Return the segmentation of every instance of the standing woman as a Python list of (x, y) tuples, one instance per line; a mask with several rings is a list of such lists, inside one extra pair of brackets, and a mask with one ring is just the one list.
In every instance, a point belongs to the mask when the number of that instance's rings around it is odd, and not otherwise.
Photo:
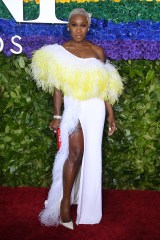
[[(53, 169), (53, 182), (48, 195), (48, 199), (45, 203), (45, 207), (40, 214), (40, 221), (47, 226), (61, 224), (73, 230), (73, 225), (71, 213), (71, 204), (77, 204), (77, 215), (76, 224), (94, 224), (99, 223), (102, 217), (102, 188), (101, 184), (102, 170), (102, 151), (101, 147), (105, 116), (105, 108), (107, 111), (107, 117), (109, 124), (109, 131), (108, 135), (112, 135), (116, 129), (113, 111), (111, 105), (117, 100), (123, 89), (121, 79), (116, 69), (109, 63), (105, 63), (104, 52), (101, 48), (85, 40), (86, 35), (89, 29), (91, 18), (90, 14), (83, 9), (77, 8), (70, 13), (69, 18), (68, 29), (72, 38), (62, 46), (57, 44), (45, 46), (34, 53), (32, 61), (32, 70), (34, 78), (38, 86), (44, 90), (54, 94), (54, 120), (50, 123), (50, 127), (55, 133), (60, 125), (62, 145), (56, 156)], [(64, 110), (61, 116), (61, 109), (62, 101), (64, 101)]]

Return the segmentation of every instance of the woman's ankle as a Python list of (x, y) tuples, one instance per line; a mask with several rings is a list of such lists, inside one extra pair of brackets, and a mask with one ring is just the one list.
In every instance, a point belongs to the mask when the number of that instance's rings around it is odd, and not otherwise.
[(62, 199), (61, 203), (60, 210), (61, 221), (63, 222), (67, 222), (71, 221), (71, 213), (70, 204), (70, 200), (66, 199)]

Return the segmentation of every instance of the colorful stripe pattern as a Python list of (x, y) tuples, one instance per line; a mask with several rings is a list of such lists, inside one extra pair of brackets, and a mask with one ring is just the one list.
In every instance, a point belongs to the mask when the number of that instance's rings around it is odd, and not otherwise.
[[(79, 3), (88, 2), (99, 2), (103, 0), (56, 0), (56, 3), (68, 3), (75, 2)], [(36, 4), (40, 4), (40, 0), (22, 0), (26, 3), (35, 1)], [(160, 2), (160, 0), (139, 0), (139, 1), (143, 2), (147, 1), (145, 2), (155, 2), (153, 1), (157, 2)], [(110, 0), (113, 2), (117, 2), (118, 3), (124, 1), (122, 0)]]
[[(122, 0), (121, 2), (117, 3), (113, 2), (109, 0), (105, 1), (99, 1), (98, 3), (92, 2), (86, 2), (80, 3), (72, 2), (68, 4), (58, 3), (56, 5), (56, 16), (60, 19), (67, 19), (69, 14), (72, 9), (79, 7), (85, 8), (88, 12), (92, 13), (92, 17), (98, 19), (112, 20), (112, 21), (117, 23), (120, 22), (134, 22), (141, 19), (142, 20), (151, 20), (156, 22), (160, 22), (160, 3), (154, 2), (155, 1), (151, 2), (144, 1), (142, 2), (138, 0)], [(28, 19), (34, 19), (36, 15), (38, 18), (39, 6), (39, 5), (32, 1), (28, 3), (24, 3), (24, 8), (25, 18)], [(0, 1), (0, 18), (7, 19), (13, 19), (12, 15), (9, 13), (2, 1)]]
[[(131, 59), (141, 59), (160, 60), (160, 22), (159, 20), (160, 4), (155, 1), (150, 2), (142, 1), (135, 1), (133, 5), (133, 1), (121, 1), (118, 3), (111, 1), (99, 1), (99, 3), (92, 2), (78, 3), (73, 2), (64, 4), (56, 3), (56, 14), (58, 18), (66, 20), (69, 12), (76, 7), (84, 7), (89, 11), (93, 13), (92, 24), (87, 36), (88, 40), (104, 48), (106, 55), (109, 59), (113, 59), (117, 60), (124, 59), (124, 60)], [(16, 46), (11, 43), (11, 37), (17, 35), (21, 37), (21, 40), (16, 40), (22, 45), (24, 54), (31, 56), (32, 52), (37, 49), (46, 44), (56, 43), (61, 44), (69, 39), (69, 34), (66, 29), (66, 25), (60, 24), (18, 24), (12, 19), (9, 20), (10, 16), (6, 11), (1, 11), (4, 10), (4, 4), (0, 3), (0, 16), (2, 16), (0, 20), (0, 36), (4, 43), (3, 51), (7, 56), (11, 55), (11, 48), (16, 50)], [(39, 6), (33, 1), (25, 4), (25, 10), (28, 14), (32, 13), (31, 9)], [(103, 19), (100, 19), (96, 16), (103, 16)], [(32, 19), (32, 14), (27, 18)], [(4, 15), (7, 16), (8, 20), (3, 17)], [(36, 12), (38, 13), (38, 8), (36, 8)], [(107, 8), (107, 12), (103, 10)], [(138, 16), (139, 20), (136, 20)], [(123, 21), (119, 21), (123, 19)]]

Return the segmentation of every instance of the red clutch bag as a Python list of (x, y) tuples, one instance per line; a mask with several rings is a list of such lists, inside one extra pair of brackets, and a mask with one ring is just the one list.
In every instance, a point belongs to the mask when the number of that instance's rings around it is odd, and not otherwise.
[(61, 145), (61, 137), (60, 128), (58, 128), (57, 131), (57, 143), (58, 151), (60, 149)]

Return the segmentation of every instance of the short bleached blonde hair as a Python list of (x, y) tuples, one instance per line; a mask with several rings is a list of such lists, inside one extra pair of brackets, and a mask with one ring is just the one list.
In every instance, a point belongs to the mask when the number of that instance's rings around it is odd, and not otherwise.
[(91, 21), (91, 13), (88, 13), (85, 9), (81, 8), (77, 8), (73, 10), (72, 10), (69, 15), (68, 22), (69, 22), (71, 17), (75, 15), (80, 15), (85, 16), (88, 22), (88, 25), (90, 25)]

